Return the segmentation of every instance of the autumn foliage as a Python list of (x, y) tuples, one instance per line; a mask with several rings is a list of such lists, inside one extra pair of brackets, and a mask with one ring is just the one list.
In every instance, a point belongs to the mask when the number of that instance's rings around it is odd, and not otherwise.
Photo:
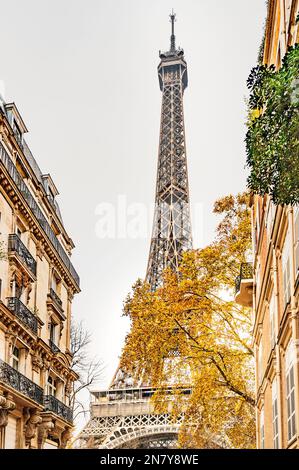
[[(251, 311), (234, 303), (234, 282), (239, 273), (240, 265), (250, 253), (250, 219), (247, 194), (223, 197), (215, 203), (214, 212), (222, 218), (217, 228), (215, 241), (205, 248), (185, 253), (178, 274), (166, 269), (163, 285), (153, 293), (147, 283), (140, 280), (136, 282), (124, 305), (124, 314), (131, 318), (131, 330), (127, 337), (122, 357), (122, 367), (135, 377), (144, 377), (143, 381), (159, 389), (153, 398), (157, 411), (166, 410), (171, 398), (173, 419), (183, 411), (184, 419), (179, 440), (181, 447), (188, 448), (218, 447), (235, 448), (253, 448), (255, 440), (253, 352), (251, 348)], [(188, 399), (181, 393), (182, 387), (190, 386), (192, 392)], [(173, 395), (169, 398), (163, 391), (170, 383), (173, 387)]]

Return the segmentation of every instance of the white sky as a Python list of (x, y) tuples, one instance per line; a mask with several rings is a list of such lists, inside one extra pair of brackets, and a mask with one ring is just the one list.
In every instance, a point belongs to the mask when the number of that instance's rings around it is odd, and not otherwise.
[(147, 235), (137, 239), (125, 238), (101, 239), (96, 236), (96, 207), (103, 202), (115, 204), (121, 194), (129, 204), (140, 203), (150, 206), (154, 200), (161, 99), (157, 75), (158, 51), (168, 49), (170, 30), (168, 15), (173, 7), (177, 15), (176, 30), (177, 44), (184, 48), (188, 65), (189, 85), (185, 93), (185, 116), (191, 204), (193, 211), (193, 234), (195, 247), (211, 241), (217, 220), (211, 212), (213, 203), (218, 197), (244, 189), (246, 178), (244, 145), (246, 110), (245, 101), (247, 76), (256, 62), (266, 11), (264, 0), (41, 0), (0, 0), (0, 27), (1, 35), (0, 80), (6, 92), (6, 101), (15, 101), (29, 129), (27, 140), (43, 172), (50, 172), (60, 192), (59, 201), (65, 224), (76, 245), (73, 255), (73, 262), (81, 278), (82, 293), (75, 298), (73, 312), (77, 319), (84, 319), (86, 327), (93, 333), (91, 352), (103, 358), (106, 368), (101, 388), (109, 384), (116, 367), (128, 324), (127, 319), (121, 317), (123, 300), (136, 279), (145, 275), (150, 239), (150, 225)]

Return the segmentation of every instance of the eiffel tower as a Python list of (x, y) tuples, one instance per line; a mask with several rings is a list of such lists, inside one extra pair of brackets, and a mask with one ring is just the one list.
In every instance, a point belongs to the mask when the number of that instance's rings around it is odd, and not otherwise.
[[(159, 86), (162, 92), (162, 104), (154, 220), (146, 278), (153, 291), (161, 285), (163, 270), (168, 266), (176, 272), (184, 250), (192, 249), (192, 241), (190, 217), (188, 180), (183, 109), (183, 95), (188, 83), (187, 68), (183, 49), (176, 47), (174, 29), (176, 15), (172, 12), (170, 16), (171, 28), (170, 49), (166, 52), (160, 52), (160, 63), (158, 67)], [(170, 418), (170, 413), (155, 414), (150, 398), (155, 393), (155, 389), (142, 383), (142, 377), (138, 385), (120, 369), (118, 369), (108, 390), (92, 392), (91, 418), (79, 436), (80, 447), (113, 448), (170, 448), (176, 446), (181, 417), (174, 423)], [(181, 391), (186, 395), (190, 394), (190, 389), (186, 388)]]

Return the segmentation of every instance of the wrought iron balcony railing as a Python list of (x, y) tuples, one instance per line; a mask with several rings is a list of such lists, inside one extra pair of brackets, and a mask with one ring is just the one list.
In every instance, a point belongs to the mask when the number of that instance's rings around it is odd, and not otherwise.
[(60, 350), (58, 346), (57, 346), (53, 340), (49, 339), (49, 345), (52, 351), (52, 352), (56, 354), (60, 352)]
[(18, 255), (32, 273), (36, 276), (36, 262), (33, 257), (29, 251), (18, 236), (18, 235), (14, 234), (10, 234), (8, 240), (8, 251), (9, 253), (14, 252), (18, 254)]
[(237, 277), (235, 281), (235, 292), (236, 294), (240, 291), (241, 281), (247, 279), (252, 279), (253, 277), (253, 264), (248, 262), (246, 263), (242, 263), (241, 266), (240, 271), (240, 275), (238, 276)]
[(0, 359), (0, 381), (10, 386), (16, 390), (29, 398), (33, 400), (37, 403), (43, 405), (43, 389), (29, 379), (18, 371), (5, 362)]
[(39, 222), (40, 225), (64, 264), (67, 268), (70, 274), (79, 288), (80, 279), (63, 247), (58, 240), (37, 203), (33, 197), (28, 187), (27, 187), (8, 154), (0, 141), (0, 160), (28, 205), (32, 212)]
[(22, 322), (26, 326), (30, 329), (36, 334), (37, 334), (38, 330), (38, 322), (36, 317), (18, 298), (14, 297), (10, 297), (9, 296), (7, 305), (10, 311), (14, 313)]
[(49, 291), (50, 296), (55, 303), (56, 301), (56, 305), (57, 303), (58, 305), (62, 310), (62, 301), (55, 291), (54, 290), (53, 288), (50, 288), (50, 293)]
[(73, 414), (71, 409), (55, 397), (52, 395), (45, 395), (44, 397), (44, 401), (45, 411), (51, 411), (60, 417), (61, 417), (72, 424), (73, 418)]

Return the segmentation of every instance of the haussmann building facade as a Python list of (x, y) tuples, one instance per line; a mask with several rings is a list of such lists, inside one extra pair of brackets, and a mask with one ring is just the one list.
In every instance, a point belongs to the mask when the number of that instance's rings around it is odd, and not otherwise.
[[(299, 448), (299, 285), (299, 208), (295, 206), (275, 206), (268, 197), (253, 196), (252, 203), (253, 266), (247, 263), (242, 266), (237, 289), (236, 300), (243, 305), (253, 307), (253, 339), (256, 363), (256, 390), (257, 448)], [(289, 47), (299, 42), (298, 12), (299, 0), (269, 0), (263, 55), (263, 63), (269, 67), (273, 63), (278, 70)]]
[(73, 383), (78, 377), (72, 369), (72, 357), (70, 342), (71, 308), (74, 295), (79, 292), (79, 278), (70, 260), (70, 255), (74, 245), (64, 227), (56, 198), (58, 193), (49, 173), (43, 175), (24, 139), (27, 128), (15, 104), (0, 99), (0, 250), (1, 257), (0, 264), (0, 448), (64, 448), (71, 436), (72, 426), (72, 410), (70, 405)]

